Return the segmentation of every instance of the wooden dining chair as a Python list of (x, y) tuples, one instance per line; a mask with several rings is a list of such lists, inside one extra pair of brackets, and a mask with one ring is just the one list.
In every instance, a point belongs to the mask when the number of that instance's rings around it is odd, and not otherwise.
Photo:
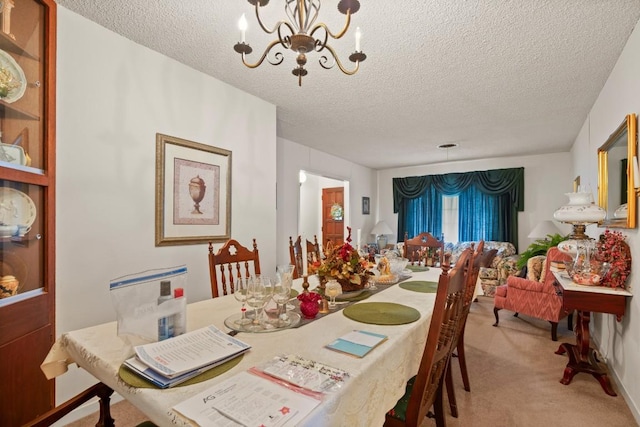
[[(481, 259), (484, 249), (484, 242), (483, 240), (478, 243), (477, 247), (474, 252), (474, 244), (469, 248), (473, 251), (464, 268), (466, 276), (464, 296), (458, 325), (454, 339), (454, 348), (456, 352), (453, 356), (457, 357), (463, 381), (464, 389), (470, 392), (470, 387), (466, 363), (464, 347), (464, 335), (467, 319), (473, 300), (480, 268), (480, 264), (476, 260)], [(452, 415), (457, 418), (458, 416), (457, 404), (453, 384), (451, 365), (452, 357), (450, 360), (445, 379), (447, 394)], [(456, 262), (457, 268), (460, 262)]]
[(434, 248), (439, 251), (439, 257), (438, 261), (442, 266), (444, 254), (444, 240), (439, 240), (427, 232), (423, 232), (410, 239), (408, 237), (408, 233), (405, 231), (403, 251), (403, 256), (408, 259), (412, 265), (425, 259), (425, 254), (430, 248)]
[(241, 278), (247, 278), (253, 275), (260, 275), (260, 270), (259, 253), (257, 247), (256, 239), (254, 237), (253, 242), (253, 251), (246, 248), (233, 239), (228, 240), (214, 255), (213, 250), (213, 243), (209, 242), (209, 265), (212, 299), (220, 296), (219, 289), (222, 289), (222, 295), (226, 295), (235, 291), (235, 283)]
[(99, 397), (99, 418), (96, 425), (98, 427), (114, 427), (115, 423), (110, 413), (110, 400), (113, 390), (104, 384), (99, 382), (63, 403), (50, 410), (24, 425), (23, 427), (47, 427), (62, 419), (71, 412), (95, 397)]
[(398, 402), (395, 407), (386, 414), (384, 426), (389, 427), (420, 427), (432, 406), (437, 426), (442, 427), (446, 424), (443, 409), (443, 381), (455, 342), (455, 334), (462, 310), (466, 281), (465, 266), (472, 253), (470, 247), (461, 254), (455, 267), (449, 271), (450, 254), (446, 255), (443, 263), (426, 342), (417, 375), (413, 377), (408, 381), (405, 394)]
[[(289, 238), (289, 243), (290, 263), (295, 266), (293, 274), (294, 279), (302, 277), (303, 269), (303, 258), (301, 236), (298, 236), (295, 242), (293, 241), (291, 235)], [(309, 265), (321, 259), (320, 250), (316, 234), (314, 237), (314, 241), (313, 243), (306, 239), (307, 251), (307, 263)]]

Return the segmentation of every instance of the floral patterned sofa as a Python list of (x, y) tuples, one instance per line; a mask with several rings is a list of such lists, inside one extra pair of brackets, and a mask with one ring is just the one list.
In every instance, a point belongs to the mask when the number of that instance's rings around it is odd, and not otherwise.
[[(481, 267), (478, 277), (484, 296), (494, 297), (496, 287), (500, 285), (505, 284), (509, 276), (519, 274), (520, 270), (517, 268), (516, 263), (519, 257), (516, 253), (515, 247), (511, 242), (489, 241), (484, 241), (484, 252), (496, 250), (495, 255), (489, 266)], [(445, 252), (451, 253), (451, 262), (454, 263), (462, 252), (472, 244), (477, 245), (478, 242), (465, 241), (456, 243), (445, 243)]]

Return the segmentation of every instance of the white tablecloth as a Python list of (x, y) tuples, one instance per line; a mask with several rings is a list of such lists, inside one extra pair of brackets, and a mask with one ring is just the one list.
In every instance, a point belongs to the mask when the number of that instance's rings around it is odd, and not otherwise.
[[(164, 390), (131, 388), (118, 377), (119, 366), (134, 353), (116, 334), (116, 323), (112, 322), (64, 334), (55, 344), (47, 360), (61, 366), (73, 361), (120, 394), (147, 415), (152, 421), (161, 426), (169, 425), (192, 426), (189, 421), (171, 409), (176, 404), (222, 380), (280, 354), (295, 354), (345, 370), (352, 376), (340, 391), (325, 396), (322, 403), (304, 420), (303, 426), (360, 426), (364, 427), (381, 426), (384, 422), (385, 414), (404, 393), (406, 381), (416, 373), (425, 342), (436, 293), (422, 293), (405, 290), (396, 285), (370, 297), (365, 302), (381, 301), (398, 303), (413, 307), (420, 311), (422, 317), (417, 321), (406, 325), (388, 326), (364, 324), (348, 319), (340, 312), (329, 315), (301, 327), (261, 334), (239, 333), (237, 337), (253, 346), (238, 366), (215, 378), (195, 385)], [(212, 324), (225, 331), (224, 319), (238, 312), (240, 305), (232, 295), (188, 304), (187, 329), (192, 330)], [(363, 358), (358, 358), (330, 350), (324, 347), (330, 341), (354, 329), (361, 329), (387, 335), (389, 339)], [(426, 272), (413, 273), (411, 280), (424, 280), (437, 281), (440, 270), (433, 268)], [(293, 286), (299, 288), (300, 281)]]

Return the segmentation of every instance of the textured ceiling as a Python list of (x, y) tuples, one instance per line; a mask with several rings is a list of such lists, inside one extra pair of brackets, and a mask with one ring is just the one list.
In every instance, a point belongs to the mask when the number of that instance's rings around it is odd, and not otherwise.
[[(355, 76), (346, 76), (337, 69), (323, 70), (317, 63), (318, 54), (309, 54), (308, 73), (300, 88), (291, 72), (295, 65), (293, 53), (286, 51), (284, 63), (276, 67), (266, 63), (254, 70), (244, 67), (232, 46), (239, 41), (238, 18), (245, 12), (249, 25), (247, 40), (254, 50), (247, 60), (255, 63), (270, 40), (258, 27), (251, 3), (241, 0), (57, 0), (58, 4), (132, 40), (276, 105), (278, 136), (376, 169), (482, 158), (568, 151), (640, 16), (640, 0), (362, 0), (360, 10), (352, 17), (352, 27), (346, 36), (332, 44), (348, 68), (352, 65), (347, 57), (353, 51), (355, 26), (362, 28), (362, 50), (368, 55)], [(337, 11), (338, 0), (323, 0), (319, 19), (336, 32), (342, 27), (344, 16)], [(262, 10), (268, 26), (285, 17), (283, 0), (272, 0)], [(436, 149), (439, 144), (454, 142), (459, 147), (448, 150)]]

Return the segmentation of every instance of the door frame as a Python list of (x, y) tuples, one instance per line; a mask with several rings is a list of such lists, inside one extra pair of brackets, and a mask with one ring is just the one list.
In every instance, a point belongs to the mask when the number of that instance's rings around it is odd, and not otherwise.
[[(349, 234), (346, 227), (350, 225), (351, 217), (351, 207), (350, 184), (348, 179), (317, 172), (307, 169), (300, 169), (307, 175), (307, 179), (303, 184), (301, 181), (298, 193), (297, 224), (298, 235), (304, 234), (309, 240), (313, 240), (313, 235), (321, 236), (322, 218), (322, 188), (335, 187), (343, 186), (344, 190), (344, 228), (343, 232), (345, 237)], [(310, 210), (308, 214), (317, 219), (310, 225), (303, 218), (305, 210)], [(310, 197), (312, 191), (317, 193), (315, 198)]]

